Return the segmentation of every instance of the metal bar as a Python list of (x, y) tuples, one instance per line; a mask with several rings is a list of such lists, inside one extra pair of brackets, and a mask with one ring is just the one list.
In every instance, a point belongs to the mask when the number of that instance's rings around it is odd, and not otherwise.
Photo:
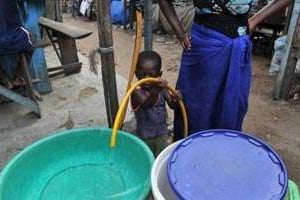
[(127, 28), (127, 0), (125, 0), (123, 1), (124, 13), (123, 20), (124, 30), (128, 29)]
[(130, 29), (133, 29), (134, 13), (135, 11), (134, 12), (135, 8), (134, 10), (135, 6), (135, 0), (130, 0), (130, 7), (129, 5), (130, 9), (129, 7), (130, 13), (129, 19), (130, 23)]
[[(118, 108), (118, 100), (116, 80), (115, 72), (114, 53), (113, 51), (106, 52), (100, 51), (101, 57), (102, 72), (104, 92), (106, 108), (107, 116), (108, 123), (109, 127), (112, 127)], [(112, 28), (111, 22), (110, 7), (110, 2), (107, 0), (97, 0), (98, 15), (97, 16), (98, 28), (99, 44), (100, 49), (105, 49), (113, 47)]]
[(29, 109), (35, 113), (40, 117), (41, 113), (40, 112), (39, 104), (36, 102), (30, 99), (16, 93), (0, 85), (0, 95), (2, 95), (7, 98), (8, 98), (17, 103)]
[(284, 54), (282, 58), (282, 60), (279, 74), (278, 75), (275, 86), (274, 94), (273, 98), (277, 100), (282, 98), (286, 100), (288, 99), (290, 87), (293, 80), (294, 74), (295, 73), (296, 61), (293, 57), (293, 52), (295, 51), (294, 46), (295, 48), (296, 34), (299, 27), (300, 5), (300, 0), (296, 0), (294, 4), (293, 12), (288, 31)]
[(287, 16), (286, 17), (285, 24), (283, 32), (284, 36), (285, 35), (289, 32), (288, 31), (289, 26), (293, 11), (294, 3), (294, 1), (288, 8)]
[(62, 58), (59, 52), (59, 51), (56, 46), (54, 41), (53, 40), (52, 36), (47, 28), (45, 28), (47, 34), (49, 39), (50, 39), (50, 41), (55, 51), (57, 56), (58, 56), (59, 59), (61, 64), (64, 64), (62, 62)]
[(152, 28), (152, 24), (153, 6), (153, 1), (151, 0), (144, 0), (144, 8), (145, 12), (144, 16), (145, 20), (144, 35), (144, 44), (145, 50), (152, 50), (152, 43), (153, 39)]

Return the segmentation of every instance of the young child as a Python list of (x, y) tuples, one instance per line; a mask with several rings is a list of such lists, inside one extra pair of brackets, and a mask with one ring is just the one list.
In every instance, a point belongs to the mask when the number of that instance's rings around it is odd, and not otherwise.
[[(134, 110), (137, 123), (137, 127), (136, 131), (138, 136), (150, 147), (156, 157), (168, 144), (167, 114), (165, 102), (173, 109), (177, 107), (180, 94), (172, 95), (166, 88), (166, 81), (162, 80), (162, 84), (145, 84), (138, 88), (134, 91), (131, 97), (131, 101), (133, 109)], [(138, 61), (137, 68), (135, 74), (138, 80), (148, 77), (160, 78), (162, 74), (161, 67), (161, 58), (156, 52), (152, 51), (145, 51), (140, 53)]]

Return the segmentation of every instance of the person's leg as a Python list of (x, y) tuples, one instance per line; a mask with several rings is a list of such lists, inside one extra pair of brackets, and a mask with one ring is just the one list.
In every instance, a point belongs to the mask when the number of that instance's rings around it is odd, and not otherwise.
[[(148, 148), (149, 146), (151, 150), (154, 155), (155, 155), (156, 148), (155, 145), (155, 140), (151, 138), (152, 139), (144, 139), (144, 141), (148, 146)], [(152, 192), (151, 190), (146, 200), (152, 200), (154, 199), (153, 196)]]
[(168, 145), (168, 136), (166, 133), (165, 135), (159, 136), (154, 139), (155, 141), (155, 157), (157, 157)]
[(9, 80), (6, 76), (2, 69), (1, 68), (1, 64), (0, 66), (0, 84), (9, 89), (12, 89), (13, 87), (12, 82), (11, 84), (11, 80), (10, 82)]
[(143, 140), (148, 146), (151, 150), (154, 155), (156, 151), (155, 139), (151, 138), (149, 139), (143, 139)]
[(2, 73), (1, 78), (3, 82), (3, 85), (9, 89), (13, 89), (16, 87), (21, 86), (19, 85), (15, 85), (14, 83), (18, 69), (19, 64), (20, 56), (19, 54), (9, 54), (11, 55), (6, 55), (0, 56), (0, 59), (1, 75)]
[[(174, 129), (173, 138), (173, 142), (174, 142), (178, 141), (184, 138), (183, 129), (183, 124), (182, 113), (180, 109), (178, 109), (174, 111), (174, 118), (173, 125)], [(186, 108), (187, 110), (187, 107)]]

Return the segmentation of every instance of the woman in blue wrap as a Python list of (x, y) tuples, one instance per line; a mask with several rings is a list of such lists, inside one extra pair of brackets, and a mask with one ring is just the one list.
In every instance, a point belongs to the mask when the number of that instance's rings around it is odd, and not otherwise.
[[(184, 32), (183, 27), (177, 16), (171, 0), (159, 0), (160, 6), (164, 14), (174, 30), (184, 50), (182, 55), (181, 66), (177, 83), (177, 89), (181, 91), (184, 102), (188, 111), (189, 129), (189, 134), (209, 129), (222, 129), (241, 130), (244, 117), (247, 111), (251, 80), (251, 51), (252, 45), (250, 40), (249, 33), (256, 28), (257, 25), (276, 12), (281, 10), (287, 6), (292, 0), (275, 0), (249, 19), (248, 14), (251, 8), (252, 0), (194, 0), (195, 12), (196, 12), (193, 25), (190, 34)], [(182, 138), (182, 122), (179, 111), (176, 111), (174, 122), (174, 141), (178, 140)]]

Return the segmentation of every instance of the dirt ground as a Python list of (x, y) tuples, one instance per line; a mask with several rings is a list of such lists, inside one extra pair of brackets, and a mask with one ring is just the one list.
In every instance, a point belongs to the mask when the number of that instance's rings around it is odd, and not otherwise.
[[(272, 94), (275, 78), (268, 76), (268, 69), (269, 59), (253, 56), (253, 79), (250, 101), (250, 108), (244, 124), (244, 131), (252, 134), (264, 140), (277, 150), (283, 159), (288, 169), (289, 176), (299, 184), (300, 180), (300, 125), (299, 121), (300, 117), (300, 104), (287, 102), (277, 101), (272, 101)], [(153, 45), (155, 50), (162, 55), (163, 61), (163, 68), (164, 78), (173, 84), (175, 84), (179, 68), (182, 49), (172, 36), (160, 35), (155, 35)], [(113, 32), (116, 66), (117, 73), (127, 79), (131, 62), (134, 40), (134, 31), (129, 30), (125, 31), (119, 27), (115, 27)], [(76, 20), (66, 14), (64, 22), (93, 31), (93, 33), (90, 37), (78, 41), (78, 47), (80, 52), (87, 56), (91, 50), (97, 48), (98, 44), (97, 26), (96, 22), (91, 22)]]

